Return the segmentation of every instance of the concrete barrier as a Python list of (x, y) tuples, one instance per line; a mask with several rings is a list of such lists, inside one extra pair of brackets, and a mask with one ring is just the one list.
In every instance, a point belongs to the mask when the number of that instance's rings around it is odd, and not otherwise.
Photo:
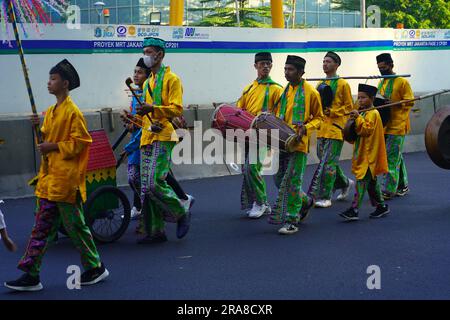
[[(0, 198), (3, 199), (29, 196), (33, 195), (33, 189), (27, 185), (27, 181), (35, 175), (39, 166), (39, 157), (35, 150), (32, 130), (28, 118), (24, 116), (1, 116), (0, 121), (0, 138), (5, 141), (0, 147)], [(404, 152), (413, 152), (425, 150), (424, 139), (425, 126), (436, 110), (444, 106), (450, 106), (450, 93), (434, 98), (430, 98), (417, 102), (411, 113), (411, 131), (405, 141)], [(239, 174), (240, 170), (233, 166), (222, 164), (209, 165), (205, 164), (182, 164), (173, 166), (173, 171), (179, 180), (197, 179), (209, 177)], [(119, 110), (104, 109), (93, 112), (86, 112), (85, 116), (87, 120), (89, 130), (104, 128), (109, 137), (111, 144), (116, 140), (123, 130), (119, 115)], [(184, 114), (189, 127), (194, 127), (194, 121), (201, 121), (203, 125), (203, 131), (210, 128), (212, 114), (214, 110), (212, 106), (194, 105), (188, 105)], [(308, 164), (317, 163), (316, 148), (316, 141), (314, 137), (311, 141)], [(122, 165), (118, 170), (117, 175), (119, 185), (127, 185), (126, 170), (126, 165)], [(342, 160), (351, 158), (352, 148), (351, 144), (345, 143), (341, 157)], [(115, 152), (117, 156), (122, 151), (127, 139), (124, 139)], [(202, 140), (201, 144), (203, 148), (209, 143)], [(226, 156), (226, 149), (220, 156)], [(419, 91), (416, 95), (424, 94)]]

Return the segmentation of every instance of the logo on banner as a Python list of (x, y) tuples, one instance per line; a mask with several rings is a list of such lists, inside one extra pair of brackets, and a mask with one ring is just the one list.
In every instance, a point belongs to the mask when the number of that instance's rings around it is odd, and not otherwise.
[(132, 37), (135, 37), (136, 35), (136, 27), (134, 26), (129, 26), (128, 29), (128, 35)]
[(96, 27), (94, 32), (94, 36), (97, 38), (103, 37), (102, 36), (102, 28), (98, 27)]
[(127, 28), (124, 26), (118, 26), (116, 32), (117, 30), (117, 36), (120, 37), (125, 37), (127, 32)]
[(208, 33), (204, 33), (196, 32), (196, 28), (189, 27), (185, 29), (184, 36), (185, 38), (194, 39), (209, 39), (209, 35)]
[(184, 32), (183, 28), (177, 28), (173, 30), (173, 31), (172, 37), (175, 39), (182, 39), (184, 34)]
[(137, 28), (137, 36), (140, 37), (159, 37), (159, 29), (156, 27), (146, 28), (141, 27)]
[(113, 26), (107, 26), (103, 31), (103, 37), (106, 38), (114, 37), (115, 33), (115, 30)]

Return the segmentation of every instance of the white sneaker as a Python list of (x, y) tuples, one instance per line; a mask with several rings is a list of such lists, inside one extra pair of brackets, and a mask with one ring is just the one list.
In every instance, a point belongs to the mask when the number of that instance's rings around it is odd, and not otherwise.
[(180, 200), (182, 204), (186, 210), (187, 213), (191, 208), (195, 202), (195, 198), (191, 195), (187, 194), (188, 199), (186, 200)]
[(315, 203), (315, 207), (326, 208), (331, 206), (332, 204), (331, 200), (323, 199), (325, 200), (317, 200)]
[(349, 179), (349, 185), (345, 188), (341, 189), (341, 194), (338, 195), (337, 198), (338, 201), (342, 201), (346, 200), (349, 194), (350, 190), (354, 187), (355, 183), (353, 180)]
[(138, 217), (141, 213), (142, 212), (135, 207), (134, 206), (131, 210), (131, 219), (134, 219)]
[(293, 224), (289, 223), (286, 223), (283, 227), (278, 230), (279, 233), (284, 235), (288, 235), (293, 234), (297, 232), (298, 232), (298, 227)]
[(253, 202), (252, 208), (246, 211), (247, 217), (253, 210), (254, 212), (256, 205), (257, 207), (257, 203), (255, 202)]
[(259, 218), (266, 213), (270, 213), (271, 212), (271, 208), (267, 204), (263, 204), (261, 205), (255, 204), (250, 212), (249, 211), (248, 217), (251, 218), (255, 219)]

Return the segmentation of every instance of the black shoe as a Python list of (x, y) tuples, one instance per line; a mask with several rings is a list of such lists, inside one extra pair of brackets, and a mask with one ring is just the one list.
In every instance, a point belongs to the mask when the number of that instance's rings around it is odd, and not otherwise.
[(370, 214), (370, 218), (380, 218), (385, 216), (390, 212), (389, 208), (387, 204), (383, 204), (385, 205), (381, 205), (377, 206), (376, 210)]
[(109, 272), (108, 271), (105, 267), (103, 263), (101, 263), (101, 266), (96, 268), (91, 269), (84, 272), (81, 276), (81, 280), (80, 284), (83, 285), (92, 285), (97, 283), (105, 279), (109, 276)]
[(179, 219), (177, 223), (177, 227), (176, 234), (178, 239), (180, 239), (184, 237), (188, 232), (190, 227), (191, 213), (189, 210), (184, 216)]
[(147, 244), (162, 243), (168, 241), (168, 240), (165, 234), (161, 234), (159, 235), (147, 236), (137, 241), (138, 244)]
[(39, 276), (35, 277), (32, 276), (26, 273), (25, 273), (18, 279), (14, 281), (5, 282), (4, 285), (8, 288), (13, 290), (22, 291), (39, 291), (43, 289)]
[(403, 187), (405, 188), (398, 189), (396, 193), (396, 195), (400, 197), (406, 195), (410, 191), (408, 187)]
[(358, 214), (358, 210), (352, 207), (339, 214), (340, 216), (344, 218), (348, 221), (354, 221), (359, 220)]

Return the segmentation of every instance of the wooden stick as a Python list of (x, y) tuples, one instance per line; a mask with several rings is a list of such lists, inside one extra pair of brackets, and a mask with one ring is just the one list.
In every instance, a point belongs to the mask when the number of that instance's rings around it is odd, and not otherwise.
[(412, 76), (409, 74), (405, 74), (403, 75), (384, 75), (376, 76), (378, 75), (370, 76), (345, 76), (341, 77), (323, 78), (308, 78), (305, 80), (310, 81), (324, 81), (328, 80), (347, 79), (383, 79), (388, 78), (386, 79), (392, 78), (405, 77), (403, 78), (410, 77)]
[[(376, 107), (367, 108), (367, 109), (358, 110), (358, 112), (363, 112), (372, 110), (376, 109), (380, 109), (388, 107), (396, 106), (401, 104), (406, 103), (412, 102), (425, 99), (426, 98), (434, 96), (445, 93), (450, 92), (450, 89), (444, 89), (439, 91), (420, 96), (413, 99), (403, 100), (396, 102), (391, 103)], [(351, 113), (345, 113), (345, 115), (349, 115)]]

